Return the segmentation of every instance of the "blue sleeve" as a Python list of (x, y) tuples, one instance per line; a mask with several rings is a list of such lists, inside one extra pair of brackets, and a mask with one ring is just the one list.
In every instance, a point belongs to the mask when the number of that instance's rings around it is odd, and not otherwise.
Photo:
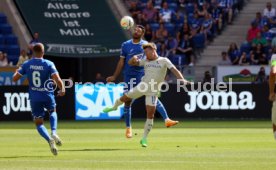
[(58, 73), (58, 72), (54, 64), (55, 63), (50, 62), (49, 64), (50, 70), (50, 74), (53, 75), (53, 74)]
[(26, 74), (26, 63), (23, 63), (21, 67), (19, 68), (18, 73), (23, 76), (24, 75)]
[(120, 56), (124, 58), (126, 58), (126, 56), (127, 56), (125, 51), (126, 51), (124, 42), (121, 46), (121, 51)]

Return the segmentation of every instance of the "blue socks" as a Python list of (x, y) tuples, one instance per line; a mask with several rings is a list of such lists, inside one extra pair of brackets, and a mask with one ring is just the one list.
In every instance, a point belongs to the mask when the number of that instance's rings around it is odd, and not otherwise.
[(57, 125), (57, 121), (58, 117), (57, 119), (57, 113), (56, 112), (52, 112), (50, 115), (49, 120), (50, 118), (50, 123), (52, 134), (56, 134)]
[(166, 110), (160, 100), (158, 98), (157, 102), (156, 109), (161, 115), (164, 120), (168, 119), (167, 111)]
[(37, 130), (42, 137), (48, 142), (49, 142), (50, 138), (50, 137), (46, 128), (43, 124), (41, 125), (36, 126)]
[(131, 106), (124, 106), (124, 113), (125, 119), (126, 127), (131, 127)]

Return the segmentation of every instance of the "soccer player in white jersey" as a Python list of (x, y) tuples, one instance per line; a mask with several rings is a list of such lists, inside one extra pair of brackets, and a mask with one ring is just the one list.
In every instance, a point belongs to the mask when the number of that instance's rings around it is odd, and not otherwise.
[(276, 55), (275, 50), (274, 48), (274, 53), (271, 58), (271, 70), (269, 78), (269, 100), (273, 102), (272, 111), (272, 115), (271, 117), (272, 121), (272, 125), (275, 141), (276, 139), (276, 108), (275, 93), (274, 88), (275, 90), (276, 73)]
[(144, 95), (145, 99), (147, 115), (147, 119), (145, 123), (144, 130), (144, 134), (142, 139), (140, 142), (143, 147), (147, 147), (147, 137), (153, 125), (153, 121), (154, 115), (156, 108), (157, 97), (158, 95), (160, 84), (163, 83), (168, 69), (179, 79), (180, 79), (182, 83), (188, 84), (189, 82), (184, 79), (182, 75), (168, 59), (163, 57), (159, 57), (156, 51), (156, 45), (153, 43), (149, 43), (142, 45), (147, 59), (140, 59), (136, 56), (132, 57), (128, 62), (129, 65), (136, 66), (144, 66), (145, 74), (140, 83), (135, 87), (125, 94), (119, 99), (117, 99), (113, 107), (108, 107), (103, 110), (105, 113), (116, 110), (120, 105), (124, 103), (140, 97)]

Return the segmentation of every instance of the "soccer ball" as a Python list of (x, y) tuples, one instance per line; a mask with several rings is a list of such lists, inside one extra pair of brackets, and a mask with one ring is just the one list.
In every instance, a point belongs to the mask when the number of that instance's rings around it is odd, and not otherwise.
[(128, 16), (125, 16), (121, 19), (120, 24), (123, 29), (124, 29), (128, 30), (134, 26), (134, 21), (132, 17)]

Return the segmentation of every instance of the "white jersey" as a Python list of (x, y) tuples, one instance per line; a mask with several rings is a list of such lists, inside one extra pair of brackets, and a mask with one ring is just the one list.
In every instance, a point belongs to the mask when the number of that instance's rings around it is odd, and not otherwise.
[(142, 79), (142, 82), (148, 83), (152, 81), (156, 82), (158, 84), (163, 83), (167, 72), (167, 69), (170, 69), (174, 67), (174, 66), (170, 61), (169, 59), (163, 57), (159, 57), (155, 60), (152, 60), (152, 61), (145, 59), (139, 61), (139, 65), (142, 66), (144, 66), (144, 70), (145, 74)]
[(164, 81), (167, 71), (167, 69), (171, 69), (175, 66), (166, 58), (162, 57), (158, 57), (156, 60), (150, 61), (146, 59), (143, 59), (139, 61), (139, 66), (144, 66), (144, 70), (145, 74), (143, 77), (141, 82), (135, 87), (130, 90), (126, 95), (130, 98), (135, 99), (140, 97), (144, 95), (146, 96), (146, 102), (145, 100), (146, 105), (155, 106), (156, 106), (157, 98), (160, 86), (158, 85)]

